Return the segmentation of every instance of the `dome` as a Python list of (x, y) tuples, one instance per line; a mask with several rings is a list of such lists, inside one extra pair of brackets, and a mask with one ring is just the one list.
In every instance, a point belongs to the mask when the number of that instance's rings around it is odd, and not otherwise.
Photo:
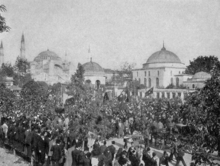
[(172, 52), (167, 50), (166, 49), (163, 45), (163, 48), (161, 50), (154, 53), (148, 58), (147, 63), (181, 63), (181, 62), (178, 56)]
[(91, 61), (84, 64), (83, 65), (84, 71), (85, 69), (85, 74), (97, 74), (95, 73), (99, 74), (97, 73), (104, 74), (104, 70), (98, 63), (94, 62), (92, 62), (92, 59)]
[(201, 80), (206, 80), (211, 78), (211, 75), (209, 73), (205, 72), (197, 72), (197, 74), (196, 72), (192, 78), (193, 80), (197, 79), (196, 80), (200, 79)]
[(37, 54), (39, 55), (34, 58), (35, 63), (36, 62), (40, 62), (44, 60), (50, 58), (48, 59), (55, 60), (61, 60), (61, 58), (55, 53), (51, 51), (47, 50), (48, 51), (44, 51), (39, 54)]

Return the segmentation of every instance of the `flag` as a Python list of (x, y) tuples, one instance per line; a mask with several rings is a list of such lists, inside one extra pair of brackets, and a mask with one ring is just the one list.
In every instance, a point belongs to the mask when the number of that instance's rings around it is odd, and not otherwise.
[(151, 88), (147, 91), (145, 93), (145, 97), (150, 95), (153, 94), (153, 87)]

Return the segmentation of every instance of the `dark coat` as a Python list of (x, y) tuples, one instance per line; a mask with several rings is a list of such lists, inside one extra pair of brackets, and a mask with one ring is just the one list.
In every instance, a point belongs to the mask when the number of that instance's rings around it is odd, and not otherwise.
[(83, 166), (85, 157), (84, 155), (86, 155), (80, 150), (76, 149), (72, 151), (72, 166)]
[(51, 160), (54, 161), (58, 162), (61, 158), (62, 156), (62, 151), (61, 146), (56, 144), (57, 145), (52, 146), (51, 150), (52, 152)]

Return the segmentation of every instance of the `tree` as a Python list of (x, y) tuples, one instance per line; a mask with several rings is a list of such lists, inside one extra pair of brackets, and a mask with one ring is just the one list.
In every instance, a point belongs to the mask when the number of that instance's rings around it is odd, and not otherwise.
[(205, 161), (206, 159), (209, 163), (211, 154), (215, 151), (217, 146), (218, 153), (219, 151), (220, 153), (220, 146), (218, 142), (220, 138), (220, 131), (219, 133), (220, 125), (220, 110), (219, 112), (220, 106), (220, 75), (219, 68), (218, 66), (214, 66), (212, 70), (210, 71), (212, 76), (211, 79), (207, 80), (204, 87), (202, 89), (198, 89), (188, 97), (184, 105), (186, 107), (185, 108), (180, 116), (185, 116), (185, 118), (192, 122), (195, 126), (199, 124), (204, 125), (207, 129), (207, 130), (197, 133), (190, 139), (192, 140), (196, 140), (199, 138), (200, 141), (195, 141), (195, 151), (193, 155), (193, 159), (197, 162)]
[(3, 113), (9, 114), (12, 109), (12, 107), (13, 107), (16, 100), (16, 97), (14, 93), (10, 90), (6, 88), (4, 84), (1, 84), (0, 87), (0, 111)]
[(195, 75), (194, 74), (201, 71), (210, 73), (210, 72), (214, 66), (215, 64), (218, 69), (220, 72), (220, 65), (219, 65), (220, 63), (217, 57), (213, 56), (200, 56), (198, 57), (192, 61), (190, 61), (190, 65), (188, 66), (187, 67), (185, 73), (187, 74), (191, 74)]
[(48, 85), (44, 82), (36, 82), (32, 80), (32, 81), (27, 82), (22, 88), (21, 93), (20, 91), (21, 103), (21, 108), (26, 112), (32, 114), (36, 114), (40, 112), (44, 111), (45, 105), (49, 97)]
[[(1, 13), (0, 14), (0, 30), (1, 34), (3, 32), (8, 32), (10, 29), (10, 27), (6, 25), (6, 23), (5, 19), (1, 14)], [(6, 12), (7, 11), (5, 6), (4, 5), (0, 5), (0, 12), (1, 12)]]
[(30, 63), (25, 59), (18, 57), (15, 63), (14, 68), (14, 73), (15, 71), (14, 78), (14, 84), (19, 86), (21, 87), (25, 84), (31, 80), (30, 67)]
[(81, 101), (85, 101), (89, 100), (92, 96), (91, 95), (93, 94), (89, 93), (89, 87), (85, 84), (84, 79), (84, 70), (83, 66), (79, 63), (78, 66), (78, 68), (75, 74), (76, 75), (72, 75), (71, 82), (67, 87), (68, 93), (68, 95), (72, 96), (76, 99), (74, 100)]

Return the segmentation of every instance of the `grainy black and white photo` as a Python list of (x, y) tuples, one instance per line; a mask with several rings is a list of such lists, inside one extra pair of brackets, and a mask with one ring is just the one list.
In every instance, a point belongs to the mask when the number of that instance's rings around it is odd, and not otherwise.
[(0, 166), (220, 166), (220, 0), (0, 0)]

